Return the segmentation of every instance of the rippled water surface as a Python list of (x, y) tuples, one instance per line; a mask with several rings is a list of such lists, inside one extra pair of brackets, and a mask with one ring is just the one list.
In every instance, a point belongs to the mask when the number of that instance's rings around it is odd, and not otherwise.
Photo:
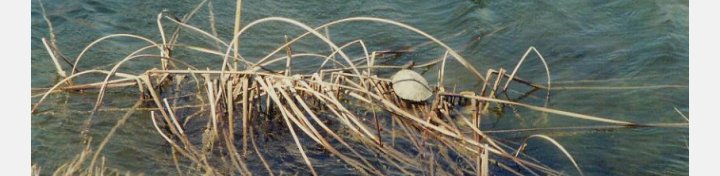
[[(291, 17), (312, 27), (345, 17), (366, 16), (386, 18), (414, 26), (438, 38), (456, 50), (482, 72), (491, 68), (512, 68), (528, 47), (535, 46), (548, 62), (553, 84), (549, 107), (585, 114), (643, 123), (672, 123), (685, 121), (673, 108), (688, 114), (688, 1), (660, 0), (585, 1), (567, 0), (543, 1), (492, 1), (488, 0), (412, 1), (272, 1), (244, 1), (243, 24), (269, 16)], [(586, 175), (688, 175), (688, 128), (630, 128), (603, 130), (568, 130), (496, 133), (491, 134), (510, 141), (519, 141), (532, 134), (543, 134), (553, 137), (572, 153)], [(44, 0), (44, 4), (62, 53), (73, 58), (92, 41), (103, 36), (116, 33), (138, 34), (160, 42), (155, 16), (164, 9), (181, 16), (191, 11), (200, 1), (146, 1)], [(79, 136), (82, 124), (95, 101), (95, 94), (74, 92), (52, 96), (46, 111), (32, 115), (32, 162), (42, 166), (45, 174), (77, 155), (82, 147)], [(172, 174), (175, 170), (166, 154), (167, 146), (150, 126), (146, 113), (136, 113), (110, 143), (104, 152), (113, 168), (156, 175)], [(389, 64), (399, 64), (411, 59), (422, 62), (440, 57), (443, 52), (436, 47), (423, 45), (428, 40), (396, 27), (365, 22), (337, 25), (330, 29), (330, 36), (336, 43), (345, 43), (362, 37), (371, 50), (392, 50), (411, 49), (415, 52), (393, 60), (383, 61)], [(53, 64), (41, 41), (41, 37), (48, 37), (48, 27), (43, 19), (38, 1), (32, 1), (32, 88), (51, 87), (57, 80)], [(257, 26), (244, 35), (241, 50), (245, 58), (256, 60), (273, 50), (283, 42), (283, 35), (296, 36), (302, 30), (283, 23), (267, 23)], [(552, 115), (545, 120), (534, 114), (518, 118), (509, 113), (502, 116), (483, 119), (483, 130), (496, 130), (597, 124)], [(122, 39), (104, 43), (93, 49), (79, 66), (82, 70), (113, 63), (146, 43)], [(561, 153), (547, 143), (537, 142), (527, 152), (549, 166), (573, 175), (574, 168)], [(225, 40), (231, 39), (235, 2), (212, 1), (218, 35)], [(458, 89), (478, 89), (481, 85), (457, 63), (449, 63), (447, 84), (456, 85)], [(546, 83), (545, 70), (538, 59), (533, 56), (528, 58), (518, 76), (535, 82)], [(100, 118), (93, 125), (93, 134), (98, 141), (113, 125), (122, 112), (102, 112)], [(107, 105), (130, 106), (138, 96), (130, 89), (109, 94)], [(218, 67), (218, 60), (178, 52), (176, 56), (203, 67)], [(290, 140), (266, 141), (267, 149), (283, 153), (295, 153)], [(203, 7), (189, 23), (209, 31), (208, 9)], [(216, 44), (199, 35), (187, 33), (179, 41), (211, 47)], [(335, 158), (315, 161), (319, 171), (339, 174), (348, 170), (332, 168)], [(281, 158), (272, 162), (288, 171), (306, 168), (301, 161), (287, 162)], [(329, 49), (310, 40), (295, 46), (295, 50), (316, 51)], [(123, 68), (126, 72), (137, 73), (155, 62), (132, 62)], [(545, 92), (538, 92), (521, 101), (531, 104), (542, 104)], [(435, 83), (436, 73), (426, 72), (427, 81)]]

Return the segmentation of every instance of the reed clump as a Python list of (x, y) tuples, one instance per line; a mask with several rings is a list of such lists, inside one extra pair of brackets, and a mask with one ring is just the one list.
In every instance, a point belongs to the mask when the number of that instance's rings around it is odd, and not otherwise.
[[(61, 81), (37, 96), (41, 98), (33, 105), (32, 112), (39, 111), (48, 95), (65, 91), (84, 90), (98, 94), (96, 103), (83, 127), (85, 132), (91, 130), (90, 124), (97, 112), (109, 109), (102, 104), (109, 89), (132, 87), (137, 88), (138, 100), (132, 107), (120, 110), (127, 112), (97, 147), (88, 146), (74, 159), (56, 170), (55, 175), (101, 175), (113, 171), (106, 169), (102, 149), (133, 112), (143, 111), (153, 120), (146, 128), (153, 128), (169, 145), (176, 172), (185, 175), (279, 174), (288, 170), (278, 170), (272, 160), (277, 156), (264, 148), (256, 138), (269, 136), (271, 131), (281, 131), (283, 140), (290, 140), (308, 174), (319, 175), (316, 165), (320, 162), (333, 162), (338, 159), (353, 172), (364, 175), (420, 174), (433, 175), (489, 175), (490, 171), (499, 170), (520, 175), (559, 175), (564, 173), (543, 164), (533, 157), (522, 154), (529, 139), (543, 139), (553, 144), (566, 155), (581, 176), (582, 170), (569, 151), (552, 138), (541, 134), (531, 135), (517, 146), (498, 140), (484, 132), (480, 127), (482, 117), (491, 113), (491, 106), (507, 106), (608, 124), (620, 127), (651, 125), (616, 120), (549, 108), (545, 105), (532, 105), (505, 98), (501, 95), (512, 89), (509, 84), (547, 91), (546, 98), (550, 96), (550, 70), (540, 52), (533, 47), (529, 48), (512, 71), (502, 69), (490, 69), (482, 74), (462, 56), (438, 39), (414, 27), (391, 20), (371, 17), (355, 17), (337, 20), (315, 27), (311, 27), (294, 19), (278, 17), (263, 18), (243, 25), (239, 24), (241, 6), (239, 1), (234, 35), (230, 41), (225, 41), (216, 36), (214, 26), (211, 32), (186, 24), (200, 7), (213, 7), (204, 0), (194, 11), (180, 19), (169, 17), (162, 13), (156, 15), (162, 41), (154, 41), (142, 36), (130, 34), (116, 34), (103, 37), (89, 44), (75, 59), (69, 72), (65, 72), (59, 62), (55, 62)], [(444, 49), (445, 54), (427, 63), (420, 63), (414, 68), (426, 68), (437, 72), (438, 81), (432, 85), (433, 93), (431, 100), (419, 102), (406, 101), (396, 96), (390, 80), (381, 74), (399, 70), (400, 65), (379, 65), (375, 60), (389, 51), (369, 51), (361, 38), (339, 46), (323, 33), (338, 24), (358, 21), (376, 22), (414, 32)], [(272, 21), (281, 22), (307, 31), (294, 38), (286, 38), (286, 42), (262, 58), (244, 59), (238, 49), (241, 34), (258, 24)], [(92, 69), (76, 67), (83, 57), (96, 44), (110, 39), (123, 37), (146, 41), (149, 45), (129, 54), (110, 69)], [(445, 65), (453, 61), (459, 63), (482, 84), (482, 89), (451, 91), (445, 83)], [(534, 52), (541, 59), (547, 72), (547, 85), (541, 85), (517, 77), (516, 73), (527, 56)], [(217, 67), (201, 69), (171, 54), (177, 50), (216, 55)], [(305, 37), (314, 37), (324, 42), (332, 50), (308, 52), (299, 52), (292, 49), (294, 43)], [(179, 30), (185, 35), (203, 35), (221, 47), (214, 49), (178, 43)], [(158, 65), (139, 74), (126, 73), (121, 69), (124, 64), (143, 59), (157, 59)], [(300, 59), (317, 59), (317, 69), (294, 69), (291, 61)], [(307, 150), (318, 150), (334, 158), (319, 161), (308, 154)], [(74, 80), (93, 77), (100, 74), (104, 81), (79, 84)], [(352, 45), (362, 46), (361, 56), (350, 56), (346, 48)], [(54, 62), (59, 52), (52, 42), (45, 42)], [(285, 65), (284, 70), (270, 69), (278, 64)], [(164, 33), (169, 26), (175, 29), (170, 35)], [(88, 135), (84, 135), (87, 141), (92, 140)], [(653, 124), (664, 127), (669, 124)], [(184, 95), (184, 99), (175, 98)]]

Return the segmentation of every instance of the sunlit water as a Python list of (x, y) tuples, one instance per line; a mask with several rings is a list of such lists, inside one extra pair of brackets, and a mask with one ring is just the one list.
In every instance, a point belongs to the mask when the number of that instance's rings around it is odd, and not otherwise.
[[(391, 19), (414, 26), (438, 38), (460, 53), (481, 71), (502, 68), (511, 69), (529, 46), (535, 46), (548, 61), (553, 83), (549, 107), (585, 114), (643, 123), (662, 123), (685, 122), (674, 108), (688, 114), (688, 1), (643, 1), (631, 0), (611, 1), (488, 1), (465, 1), (390, 2), (282, 1), (245, 2), (242, 15), (244, 24), (260, 18), (272, 16), (290, 17), (313, 27), (337, 19), (356, 16), (369, 16)], [(518, 142), (533, 134), (544, 134), (554, 138), (573, 154), (586, 175), (688, 175), (688, 128), (635, 128), (631, 129), (538, 131), (491, 134), (498, 138)], [(155, 16), (164, 9), (181, 16), (191, 11), (199, 1), (103, 1), (45, 0), (45, 5), (60, 47), (65, 55), (74, 58), (84, 47), (97, 38), (114, 33), (138, 34), (156, 41), (161, 41)], [(32, 162), (43, 167), (43, 172), (47, 174), (76, 155), (81, 150), (80, 129), (95, 101), (95, 93), (71, 93), (53, 96), (46, 106), (53, 111), (32, 115)], [(165, 142), (152, 129), (146, 112), (135, 114), (104, 150), (109, 166), (126, 171), (165, 175), (174, 172)], [(439, 58), (443, 52), (438, 47), (422, 45), (428, 40), (396, 27), (365, 22), (334, 26), (330, 31), (331, 39), (340, 44), (360, 38), (364, 39), (370, 50), (384, 50), (415, 49), (413, 53), (391, 60), (379, 61), (388, 64), (400, 64), (412, 59), (421, 62)], [(52, 63), (40, 39), (48, 36), (48, 27), (43, 19), (38, 1), (32, 1), (32, 88), (50, 87), (57, 81)], [(302, 31), (284, 23), (265, 23), (243, 35), (242, 53), (245, 58), (257, 60), (282, 43), (284, 35), (295, 36)], [(518, 119), (507, 108), (504, 116), (486, 116), (483, 120), (483, 130), (586, 125), (603, 125), (552, 115), (545, 119), (539, 114), (520, 109), (525, 115)], [(93, 49), (79, 66), (82, 70), (113, 63), (146, 43), (123, 39), (104, 43)], [(553, 168), (574, 174), (572, 164), (555, 148), (544, 142), (532, 142), (526, 152)], [(229, 41), (234, 17), (234, 2), (213, 1), (216, 25), (220, 38)], [(446, 83), (461, 89), (479, 89), (480, 84), (458, 64), (450, 62), (448, 66)], [(538, 59), (531, 54), (518, 75), (523, 78), (539, 83), (546, 83), (545, 71)], [(99, 142), (123, 112), (102, 112), (93, 125), (94, 142)], [(137, 96), (131, 89), (110, 94), (106, 106), (129, 107)], [(288, 173), (306, 168), (297, 157), (279, 157), (269, 162)], [(316, 154), (318, 171), (343, 174), (348, 169), (333, 167), (336, 159)], [(218, 59), (177, 53), (178, 57), (203, 67), (217, 68), (220, 64)], [(290, 140), (270, 140), (262, 143), (268, 151), (280, 153), (297, 153), (296, 148), (287, 147)], [(180, 42), (213, 47), (214, 43), (196, 34), (185, 32)], [(209, 31), (207, 8), (203, 8), (189, 23)], [(124, 71), (138, 73), (156, 62), (139, 61), (124, 67)], [(317, 48), (317, 41), (307, 41), (295, 46), (298, 51), (327, 51), (329, 48)], [(542, 105), (545, 92), (539, 90), (520, 102)], [(427, 71), (428, 82), (435, 82), (437, 75)], [(263, 170), (257, 162), (254, 167)]]

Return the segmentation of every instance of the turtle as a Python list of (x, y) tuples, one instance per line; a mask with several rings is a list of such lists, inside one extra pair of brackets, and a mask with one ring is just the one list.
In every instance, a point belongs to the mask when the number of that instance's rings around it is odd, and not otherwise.
[(414, 65), (414, 61), (410, 61), (404, 65), (402, 69), (396, 73), (391, 77), (392, 87), (396, 95), (402, 99), (415, 102), (421, 102), (426, 100), (430, 98), (433, 94), (432, 90), (428, 84), (426, 79), (421, 75), (415, 71), (411, 70)]

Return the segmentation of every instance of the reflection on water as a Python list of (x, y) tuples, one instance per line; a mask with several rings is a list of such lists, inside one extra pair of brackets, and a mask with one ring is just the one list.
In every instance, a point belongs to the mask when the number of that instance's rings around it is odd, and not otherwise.
[[(392, 19), (417, 27), (440, 39), (458, 51), (482, 72), (489, 68), (512, 68), (527, 47), (535, 46), (548, 61), (554, 84), (549, 107), (592, 115), (643, 123), (684, 121), (673, 108), (688, 113), (688, 1), (581, 1), (565, 0), (541, 2), (498, 1), (387, 2), (279, 1), (244, 2), (243, 23), (270, 16), (291, 17), (312, 26), (347, 17), (368, 16)], [(686, 175), (688, 171), (688, 128), (644, 128), (635, 129), (545, 131), (493, 134), (497, 137), (518, 142), (530, 134), (543, 133), (561, 142), (574, 156), (587, 175)], [(137, 34), (160, 41), (155, 16), (164, 9), (181, 16), (191, 11), (198, 1), (106, 1), (44, 0), (45, 6), (64, 56), (74, 57), (89, 43), (102, 36), (115, 33)], [(88, 113), (68, 110), (68, 108), (90, 110), (95, 100), (93, 93), (71, 93), (71, 97), (59, 93), (52, 97), (53, 111), (32, 115), (32, 160), (48, 172), (76, 154), (83, 147), (78, 138), (81, 125)], [(144, 113), (137, 113), (105, 149), (109, 164), (121, 169), (159, 174), (173, 172), (173, 165), (160, 165), (172, 160), (165, 155), (167, 147), (148, 125), (150, 122)], [(394, 27), (362, 22), (336, 26), (329, 31), (334, 42), (345, 43), (362, 37), (372, 50), (409, 49), (415, 51), (393, 60), (379, 61), (398, 65), (412, 59), (419, 63), (437, 58), (443, 52), (436, 47), (423, 45), (426, 41), (420, 37)], [(55, 83), (54, 68), (39, 38), (47, 36), (48, 28), (42, 17), (38, 1), (32, 1), (32, 87), (48, 87)], [(284, 34), (297, 35), (301, 30), (281, 23), (268, 23), (257, 27), (243, 36), (242, 54), (245, 58), (257, 60), (282, 43)], [(500, 117), (486, 117), (483, 130), (582, 125), (587, 122), (552, 115), (547, 119), (538, 121), (538, 116), (527, 115), (520, 119), (508, 113)], [(88, 69), (112, 63), (145, 44), (129, 40), (114, 40), (99, 45), (89, 53), (78, 67)], [(575, 170), (563, 156), (548, 144), (538, 142), (526, 151), (551, 167), (570, 172)], [(217, 32), (222, 39), (229, 40), (234, 16), (234, 2), (213, 1)], [(518, 75), (522, 78), (540, 83), (545, 82), (544, 68), (538, 59), (530, 57)], [(105, 112), (94, 126), (94, 136), (103, 136), (123, 113)], [(446, 82), (461, 89), (478, 89), (479, 84), (471, 76), (450, 76)], [(178, 52), (176, 57), (184, 57), (189, 62), (205, 67), (218, 67), (217, 60)], [(116, 106), (130, 106), (135, 95), (130, 90), (109, 95)], [(190, 24), (210, 31), (207, 9), (201, 9)], [(180, 38), (181, 42), (213, 47), (214, 43), (198, 35), (188, 34)], [(317, 41), (307, 40), (294, 47), (299, 51), (317, 51)], [(545, 92), (537, 92), (521, 101), (532, 104), (542, 104)], [(125, 68), (128, 73), (147, 69), (148, 62), (134, 62)], [(270, 149), (282, 152), (297, 152), (279, 143), (268, 142)], [(445, 75), (468, 75), (464, 69), (448, 69)], [(435, 82), (436, 73), (426, 72), (427, 82)], [(303, 169), (302, 161), (285, 169)], [(461, 67), (458, 63), (449, 63), (448, 68)]]

